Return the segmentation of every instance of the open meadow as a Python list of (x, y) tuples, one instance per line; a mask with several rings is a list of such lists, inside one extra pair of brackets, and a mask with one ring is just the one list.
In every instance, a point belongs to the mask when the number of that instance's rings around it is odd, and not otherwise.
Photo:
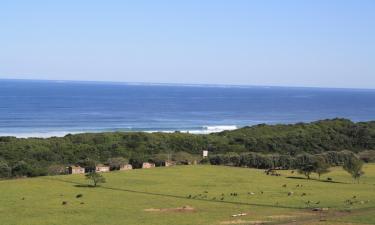
[[(95, 188), (87, 186), (88, 182), (83, 175), (70, 175), (6, 180), (0, 181), (0, 225), (66, 225), (70, 224), (91, 225), (116, 225), (120, 224), (159, 225), (171, 224), (175, 225), (240, 224), (343, 224), (375, 224), (375, 164), (367, 164), (364, 168), (365, 174), (361, 179), (359, 184), (354, 183), (350, 175), (340, 168), (333, 168), (319, 180), (314, 175), (310, 181), (298, 174), (283, 170), (281, 176), (270, 176), (265, 174), (263, 170), (217, 166), (181, 166), (113, 172), (103, 174), (107, 182)], [(314, 208), (329, 208), (322, 211), (313, 212)], [(333, 182), (326, 182), (328, 177), (332, 178)]]

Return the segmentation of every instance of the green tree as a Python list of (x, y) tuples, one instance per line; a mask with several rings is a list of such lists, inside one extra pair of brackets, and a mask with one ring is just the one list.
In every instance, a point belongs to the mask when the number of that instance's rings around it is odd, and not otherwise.
[(303, 165), (298, 168), (298, 172), (304, 175), (309, 179), (310, 179), (311, 173), (312, 173), (316, 170), (315, 169), (313, 164), (305, 164), (307, 165)]
[(330, 166), (322, 156), (316, 156), (315, 162), (315, 166), (314, 166), (315, 168), (314, 172), (318, 174), (319, 180), (321, 176), (321, 175), (329, 172), (330, 171), (329, 168)]
[(29, 164), (24, 161), (19, 161), (13, 166), (12, 171), (12, 175), (16, 177), (28, 176), (32, 176), (33, 172), (33, 170), (31, 166)]
[(298, 172), (304, 175), (309, 179), (310, 179), (311, 173), (315, 172), (317, 167), (316, 163), (316, 160), (314, 156), (309, 154), (302, 154), (298, 156), (296, 160), (297, 160), (297, 166)]
[(0, 160), (0, 178), (7, 178), (11, 176), (11, 169), (7, 163), (8, 162)]
[(343, 168), (346, 171), (350, 174), (351, 174), (352, 178), (358, 182), (359, 183), (360, 176), (361, 177), (364, 173), (362, 170), (363, 165), (363, 161), (355, 157), (352, 157), (344, 163)]
[(87, 180), (88, 179), (91, 183), (92, 181), (92, 183), (95, 188), (98, 184), (102, 183), (106, 183), (106, 181), (104, 177), (100, 174), (95, 172), (90, 172), (85, 175)]

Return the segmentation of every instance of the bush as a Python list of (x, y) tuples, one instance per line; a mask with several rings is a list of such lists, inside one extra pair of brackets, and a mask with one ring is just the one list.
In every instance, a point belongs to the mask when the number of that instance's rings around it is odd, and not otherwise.
[(11, 169), (7, 163), (5, 161), (1, 160), (0, 163), (0, 178), (9, 178), (11, 175)]
[(30, 165), (23, 161), (19, 161), (13, 166), (12, 171), (12, 176), (16, 177), (31, 176), (33, 173), (33, 171)]
[(210, 164), (210, 162), (209, 158), (205, 157), (206, 158), (201, 159), (200, 164)]
[(172, 155), (172, 160), (174, 161), (178, 164), (187, 165), (193, 163), (194, 159), (195, 160), (194, 156), (186, 152), (179, 151), (181, 152), (178, 152)]
[(48, 175), (59, 175), (66, 174), (67, 172), (66, 166), (58, 164), (53, 164), (49, 166), (47, 170)]
[(44, 176), (48, 174), (47, 169), (43, 167), (36, 167), (32, 166), (24, 161), (19, 161), (13, 166), (12, 171), (12, 176), (17, 177), (21, 177), (28, 176), (26, 177)]

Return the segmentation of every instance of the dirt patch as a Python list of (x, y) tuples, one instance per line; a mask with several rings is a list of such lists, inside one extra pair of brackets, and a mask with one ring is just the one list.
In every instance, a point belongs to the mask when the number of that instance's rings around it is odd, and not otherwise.
[(223, 221), (219, 224), (228, 225), (234, 224), (232, 225), (239, 224), (243, 224), (260, 225), (269, 223), (272, 221), (262, 221), (258, 220), (260, 221), (252, 220), (244, 220), (238, 219), (240, 220), (224, 221)]
[(270, 215), (272, 216), (267, 216), (267, 218), (274, 219), (282, 219), (295, 218), (299, 216), (297, 215)]
[(183, 207), (171, 208), (154, 208), (144, 209), (145, 212), (195, 212), (195, 209), (193, 207), (189, 206), (181, 206)]

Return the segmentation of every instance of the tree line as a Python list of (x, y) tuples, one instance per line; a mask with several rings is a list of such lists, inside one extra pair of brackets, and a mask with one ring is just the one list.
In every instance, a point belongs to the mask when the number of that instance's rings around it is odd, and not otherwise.
[[(0, 137), (0, 177), (38, 176), (51, 174), (54, 170), (56, 174), (63, 166), (93, 162), (100, 163), (107, 163), (111, 159), (121, 157), (127, 159), (136, 168), (140, 166), (142, 162), (153, 160), (157, 163), (161, 163), (165, 159), (174, 155), (174, 159), (185, 163), (193, 158), (199, 159), (203, 149), (208, 150), (210, 155), (233, 154), (233, 160), (238, 160), (236, 154), (248, 158), (249, 163), (256, 156), (254, 168), (264, 168), (277, 162), (281, 166), (288, 166), (292, 167), (296, 157), (301, 154), (331, 154), (332, 162), (339, 160), (333, 152), (345, 150), (358, 154), (367, 163), (375, 160), (374, 152), (375, 146), (375, 122), (367, 122), (355, 123), (345, 119), (333, 119), (331, 120), (323, 120), (310, 123), (300, 123), (288, 125), (268, 125), (262, 124), (230, 131), (201, 135), (177, 132), (173, 133), (116, 132), (100, 133), (87, 133), (47, 138), (28, 138)], [(271, 159), (262, 155), (274, 155)]]
[(329, 151), (324, 153), (316, 154), (303, 153), (295, 156), (274, 154), (250, 153), (239, 153), (231, 152), (223, 154), (212, 155), (207, 159), (207, 163), (214, 165), (219, 165), (265, 169), (273, 175), (277, 173), (273, 170), (293, 169), (304, 175), (309, 179), (312, 173), (316, 173), (319, 177), (324, 174), (329, 172), (329, 168), (335, 166), (342, 166), (354, 179), (359, 180), (363, 173), (362, 170), (363, 161), (354, 153), (350, 151), (341, 151), (337, 152), (333, 151)]

